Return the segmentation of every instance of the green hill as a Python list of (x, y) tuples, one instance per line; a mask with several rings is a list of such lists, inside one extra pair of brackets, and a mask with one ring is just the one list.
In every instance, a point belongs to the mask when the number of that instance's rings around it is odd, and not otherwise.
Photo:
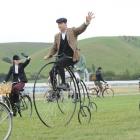
[(79, 46), (81, 47), (82, 52), (85, 56), (87, 59), (87, 63), (88, 67), (91, 67), (91, 64), (94, 64), (97, 68), (97, 66), (101, 66), (103, 67), (105, 71), (113, 71), (117, 74), (121, 74), (125, 72), (125, 71), (129, 71), (132, 74), (140, 72), (140, 63), (139, 59), (140, 55), (140, 37), (99, 37), (97, 38), (91, 38), (83, 40), (79, 42)]
[[(116, 73), (117, 74), (121, 74), (128, 70), (130, 74), (138, 73), (140, 70), (140, 63), (139, 59), (140, 53), (140, 37), (130, 37), (125, 36), (121, 37), (100, 37), (90, 38), (82, 40), (79, 41), (79, 48), (81, 49), (81, 53), (86, 57), (87, 65), (87, 66), (90, 70), (93, 63), (95, 67), (102, 66), (104, 69), (104, 71), (112, 71)], [(38, 70), (45, 62), (42, 58), (47, 53), (48, 49), (51, 45), (52, 44), (46, 43), (1, 43), (0, 46), (0, 55), (1, 59), (6, 56), (12, 57), (13, 54), (19, 54), (22, 52), (24, 52), (31, 55), (32, 57), (32, 62), (29, 67), (28, 65), (27, 72), (31, 74), (37, 72)], [(5, 63), (1, 60), (0, 61), (0, 73), (6, 73), (9, 66), (10, 65)]]
[(47, 52), (49, 46), (50, 48), (50, 44), (48, 43), (24, 43), (20, 42), (22, 43), (1, 43), (0, 46), (0, 68), (1, 66), (0, 71), (0, 73), (5, 73), (7, 70), (9, 66), (10, 65), (2, 61), (3, 56), (4, 57), (8, 57), (13, 58), (11, 57), (15, 54), (19, 54), (19, 56), (21, 52), (24, 52), (32, 56), (32, 64), (27, 68), (27, 72), (32, 73), (36, 72), (36, 69), (41, 65), (39, 64), (44, 62), (42, 58), (45, 54), (45, 52)]

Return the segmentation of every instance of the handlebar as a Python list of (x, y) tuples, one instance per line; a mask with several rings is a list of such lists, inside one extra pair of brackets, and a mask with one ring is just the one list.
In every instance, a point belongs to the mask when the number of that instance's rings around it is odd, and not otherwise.
[(59, 58), (57, 57), (69, 58), (73, 58), (63, 53), (59, 55), (55, 55), (52, 57)]
[(60, 60), (58, 59), (67, 58), (71, 59), (73, 58), (65, 54), (61, 54), (59, 55), (55, 55), (51, 57), (56, 58), (56, 61)]
[(63, 56), (62, 54), (60, 55), (55, 55), (51, 57), (57, 58)]

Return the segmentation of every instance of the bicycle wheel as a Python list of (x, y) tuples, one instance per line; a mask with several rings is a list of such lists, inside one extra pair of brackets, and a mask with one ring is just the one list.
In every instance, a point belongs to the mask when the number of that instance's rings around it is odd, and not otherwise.
[[(87, 103), (88, 103), (88, 106), (92, 110), (97, 112), (97, 106), (95, 102), (93, 102), (93, 100), (92, 100), (92, 96), (90, 96), (86, 84), (83, 82), (83, 80), (81, 80), (81, 83), (83, 85), (83, 88), (84, 88), (85, 97), (87, 97)], [(95, 92), (97, 92), (97, 90)], [(84, 100), (85, 102), (86, 100)], [(85, 99), (86, 99), (86, 98)]]
[[(81, 84), (82, 90), (81, 94), (82, 94), (82, 97), (81, 97), (82, 98), (82, 101), (85, 105), (86, 103), (89, 104), (90, 100), (89, 92), (88, 92), (87, 87), (83, 80), (80, 80), (80, 84)], [(81, 91), (81, 90), (80, 91)]]
[(89, 108), (90, 107), (85, 106), (81, 106), (79, 111), (78, 114), (78, 120), (80, 124), (85, 124), (90, 123), (91, 117), (91, 112)]
[(102, 93), (102, 96), (105, 97), (109, 96), (110, 97), (114, 97), (114, 90), (111, 88), (105, 88)]
[(91, 110), (97, 112), (97, 110), (98, 108), (96, 103), (92, 101), (90, 101), (88, 105), (88, 106), (90, 109)]
[(12, 110), (12, 107), (8, 96), (4, 96), (3, 98), (3, 102), (7, 105), (10, 110)]
[[(91, 113), (90, 108), (86, 105), (84, 105), (85, 101), (86, 93), (89, 100), (87, 101), (90, 102), (90, 98), (89, 98), (87, 89), (85, 84), (82, 80), (78, 81), (75, 76), (73, 72), (72, 74), (75, 79), (76, 79), (78, 95), (80, 108), (78, 114), (78, 120), (80, 124), (89, 123), (91, 119)], [(82, 103), (82, 100), (82, 96), (84, 96), (84, 99)], [(82, 94), (81, 89), (82, 89), (84, 95), (80, 95)]]
[(0, 102), (0, 139), (3, 140), (7, 140), (10, 136), (12, 129), (12, 114), (9, 109), (4, 103)]
[(20, 109), (19, 107), (21, 114), (21, 116), (25, 117), (23, 116), (31, 117), (32, 115), (32, 103), (31, 99), (29, 95), (20, 95)]
[(93, 100), (98, 97), (98, 93), (99, 91), (95, 88), (90, 88), (89, 91), (89, 97)]
[[(68, 87), (68, 89), (64, 90), (57, 88), (61, 81), (60, 77), (58, 72), (54, 70), (54, 72), (53, 87), (50, 83), (50, 72), (51, 71), (53, 66), (57, 64), (55, 62), (51, 62), (49, 63), (44, 65), (39, 71), (35, 79), (35, 81), (33, 91), (33, 100), (36, 112), (40, 120), (45, 126), (50, 127), (55, 127), (61, 125), (65, 125), (69, 124), (75, 112), (77, 102), (73, 100), (77, 99), (76, 98), (76, 84), (74, 79), (71, 74), (72, 73), (69, 73), (70, 77), (68, 82), (68, 80), (66, 80)], [(68, 69), (67, 69), (68, 71), (70, 70)]]
[(86, 100), (87, 94), (86, 86), (82, 80), (78, 80), (79, 89), (80, 89), (81, 98), (81, 102), (84, 104)]

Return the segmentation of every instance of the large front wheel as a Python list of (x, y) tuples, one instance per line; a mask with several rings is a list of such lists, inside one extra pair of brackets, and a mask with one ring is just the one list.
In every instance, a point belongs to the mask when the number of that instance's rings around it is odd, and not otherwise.
[[(76, 88), (76, 81), (73, 77), (71, 73), (70, 69), (65, 69), (65, 71), (68, 71), (69, 75), (69, 79), (68, 77), (66, 81), (67, 85), (67, 89), (63, 90), (63, 89), (58, 88), (60, 83), (61, 83), (61, 79), (59, 73), (57, 69), (54, 69), (52, 70), (56, 64), (55, 62), (51, 62), (49, 63), (44, 65), (39, 71), (35, 79), (33, 93), (33, 100), (36, 112), (40, 120), (45, 126), (50, 127), (55, 127), (61, 125), (65, 125), (69, 124), (75, 112), (76, 108), (77, 101), (76, 100), (77, 95)], [(50, 75), (51, 73), (51, 77)], [(52, 79), (53, 77), (53, 81)]]

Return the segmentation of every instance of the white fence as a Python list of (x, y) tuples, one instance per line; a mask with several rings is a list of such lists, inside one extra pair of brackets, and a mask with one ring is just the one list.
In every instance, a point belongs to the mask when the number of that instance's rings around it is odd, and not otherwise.
[[(139, 81), (137, 80), (133, 80), (129, 81), (107, 81), (108, 83), (109, 84), (113, 87), (118, 87), (116, 86), (121, 87), (124, 88), (122, 87), (126, 87), (130, 86), (128, 87), (133, 86), (139, 86)], [(37, 89), (36, 87), (36, 92), (39, 93), (45, 92), (43, 91), (45, 90), (46, 92), (47, 84), (45, 83), (40, 83), (36, 85)], [(28, 93), (26, 92), (30, 93), (33, 93), (33, 89), (34, 83), (27, 83), (25, 86), (25, 92)], [(86, 84), (89, 88), (90, 87), (94, 86), (94, 82), (90, 81), (91, 82), (86, 82)]]

